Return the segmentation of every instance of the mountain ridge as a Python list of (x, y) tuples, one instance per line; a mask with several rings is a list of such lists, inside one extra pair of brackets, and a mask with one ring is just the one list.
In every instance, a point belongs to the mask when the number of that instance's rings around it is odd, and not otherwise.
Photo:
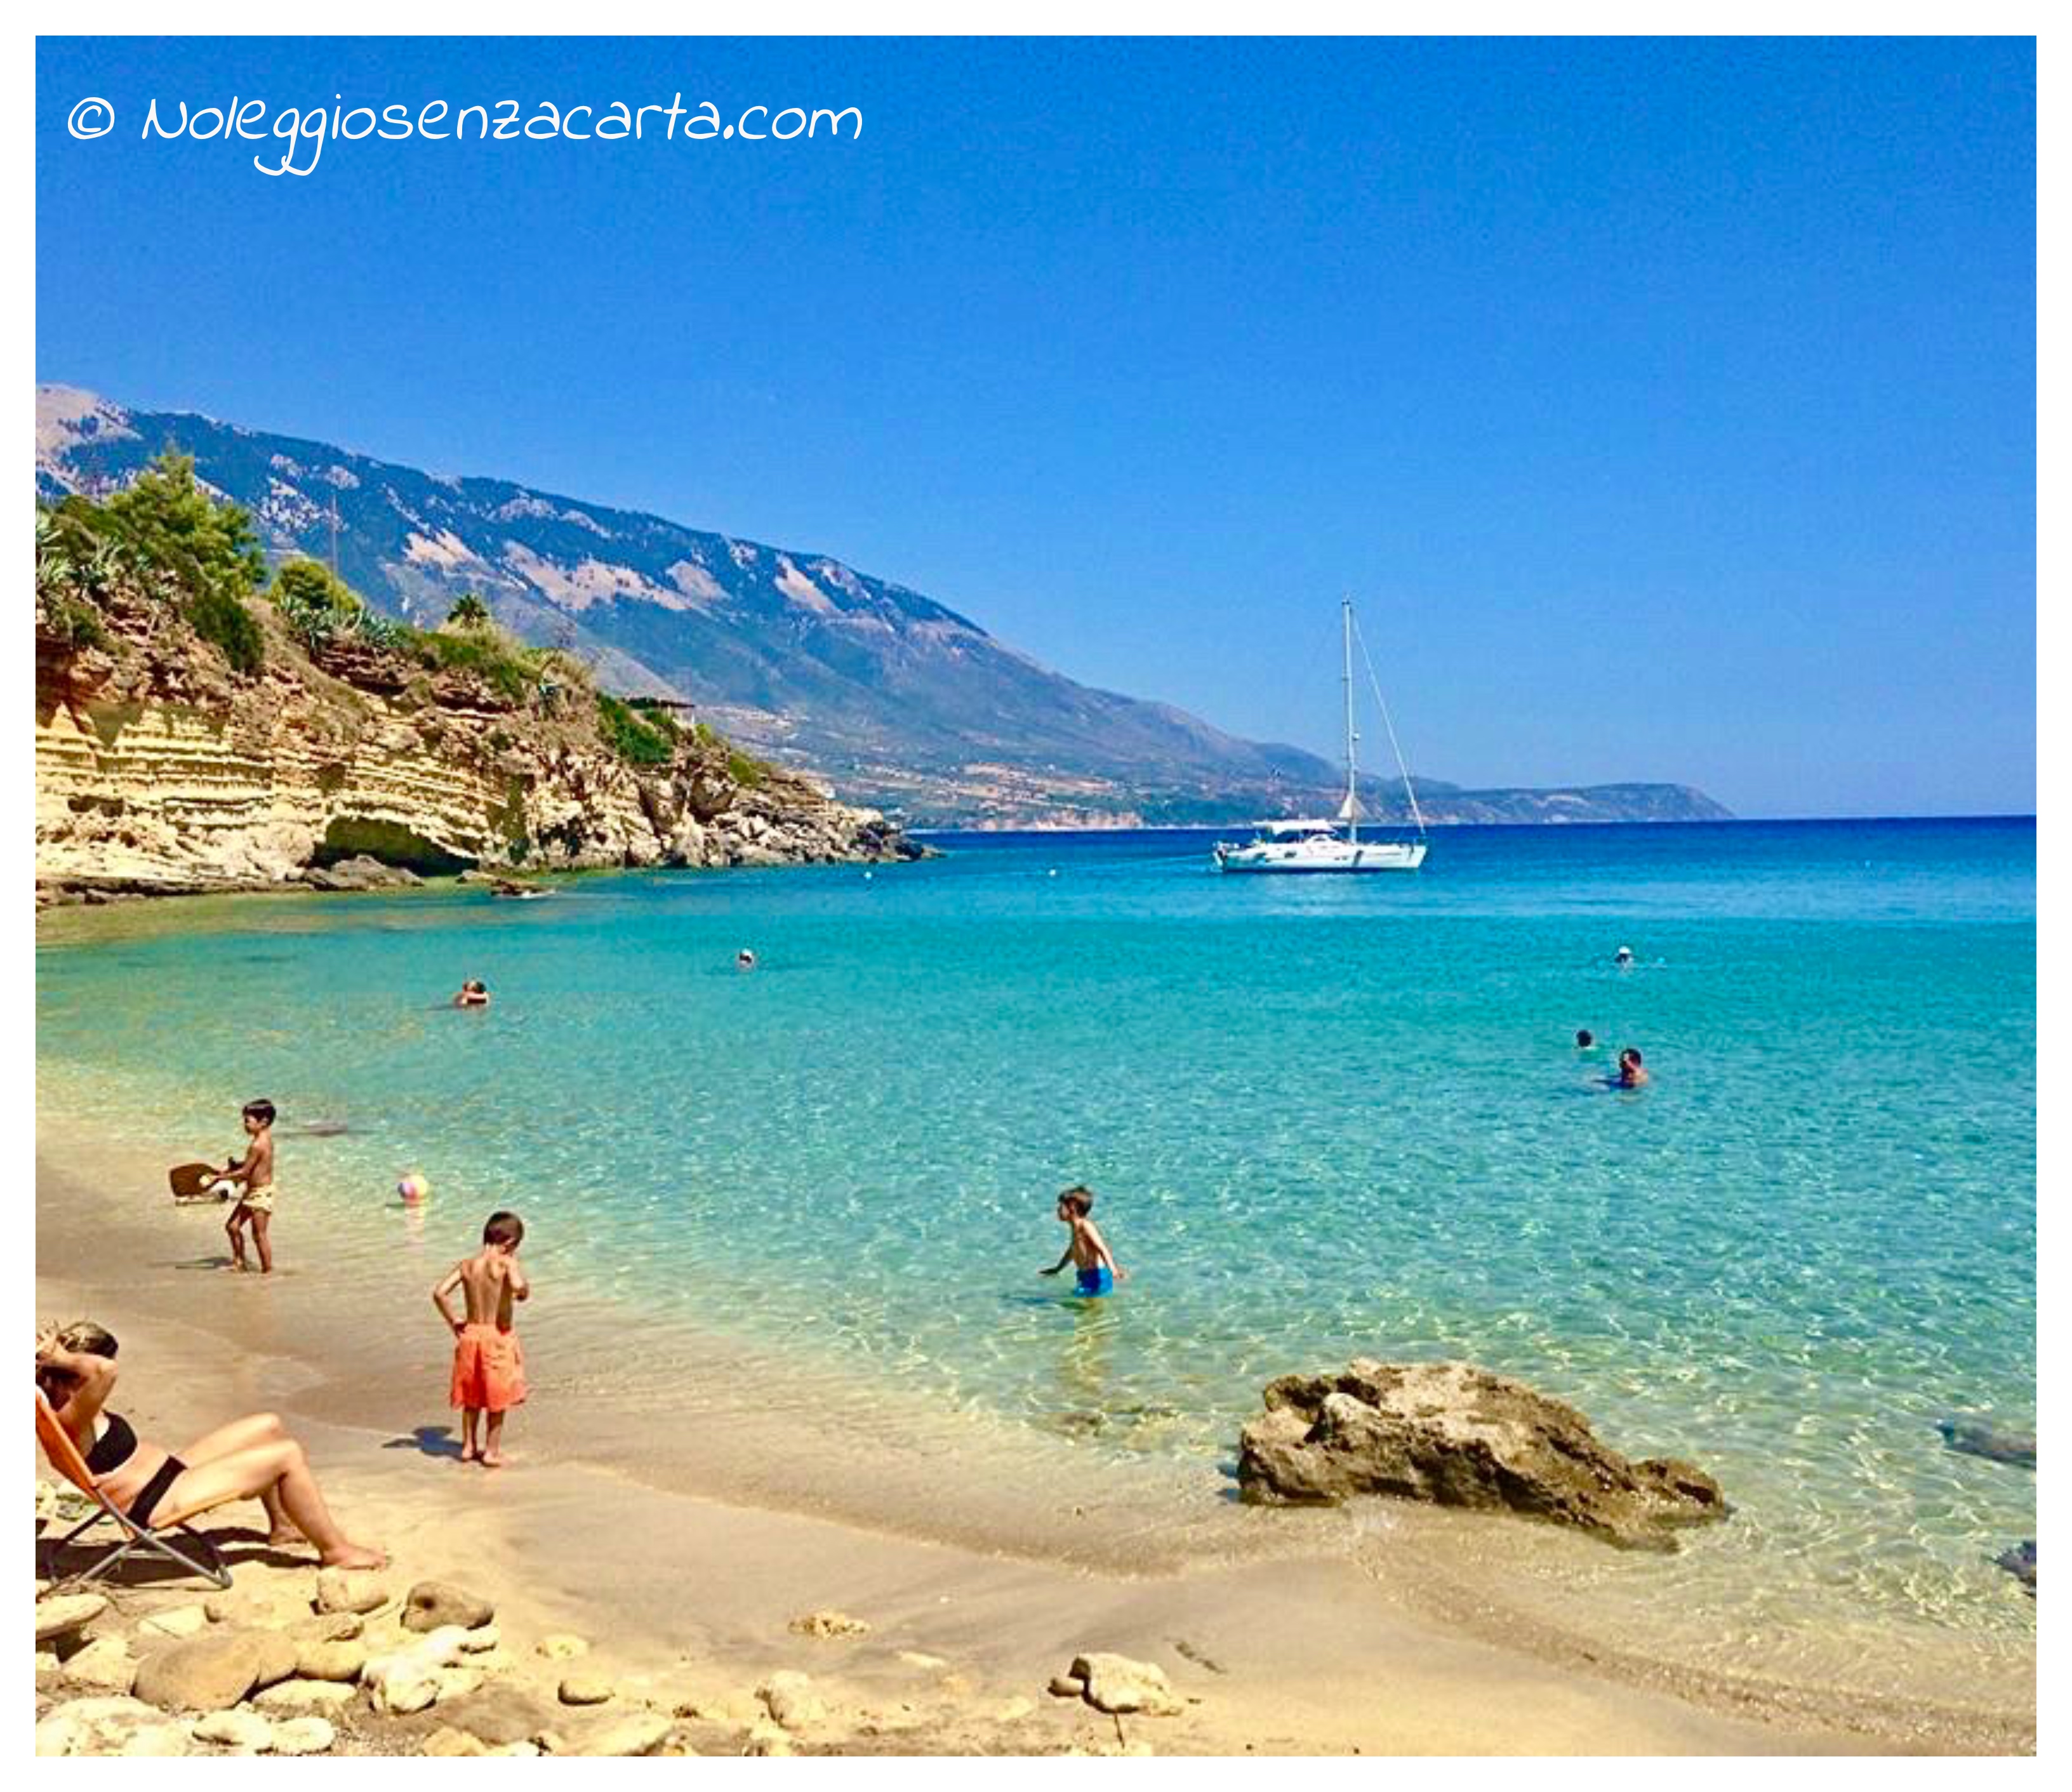
[[(1075, 683), (993, 635), (972, 619), (906, 586), (857, 570), (830, 553), (783, 548), (497, 479), (430, 473), (308, 438), (257, 430), (191, 412), (135, 411), (76, 386), (38, 385), (38, 494), (101, 495), (129, 481), (166, 446), (193, 455), (200, 480), (249, 511), (269, 557), (330, 557), (335, 516), (339, 573), (380, 609), (419, 623), (436, 622), (462, 591), (479, 592), (501, 623), (524, 638), (582, 654), (602, 683), (626, 694), (682, 699), (756, 752), (826, 778), (849, 799), (890, 810), (914, 824), (1209, 822), (1301, 812), (1335, 802), (1343, 774), (1327, 760), (1293, 746), (1240, 739), (1177, 707)], [(1466, 792), (1420, 779), (1429, 820), (1718, 819), (1728, 812), (1688, 786), (1638, 785)], [(1379, 820), (1401, 811), (1379, 791), (1368, 795)]]

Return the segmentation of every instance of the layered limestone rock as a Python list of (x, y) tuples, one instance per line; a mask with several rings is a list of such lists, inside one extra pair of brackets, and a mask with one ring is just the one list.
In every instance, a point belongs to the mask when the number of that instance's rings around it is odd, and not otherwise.
[(1264, 1389), (1264, 1412), (1243, 1428), (1239, 1471), (1241, 1490), (1248, 1500), (1330, 1502), (1358, 1494), (1383, 1494), (1454, 1506), (1514, 1510), (1577, 1527), (1626, 1547), (1674, 1548), (1671, 1527), (1725, 1516), (1728, 1509), (1717, 1482), (1700, 1469), (1678, 1460), (1630, 1461), (1599, 1441), (1581, 1412), (1519, 1383), (1463, 1362), (1394, 1364), (1356, 1358), (1338, 1375), (1281, 1377)]
[(750, 783), (732, 775), (725, 743), (685, 731), (669, 764), (630, 764), (600, 733), (594, 695), (579, 685), (520, 703), (463, 674), (429, 672), (399, 656), (358, 648), (314, 661), (295, 646), (264, 602), (252, 605), (267, 631), (265, 664), (255, 676), (240, 676), (174, 617), (144, 602), (110, 610), (105, 641), (76, 648), (39, 630), (36, 731), (36, 867), (39, 897), (83, 890), (166, 892), (263, 887), (294, 882), (313, 868), (360, 855), (431, 875), (488, 864), (539, 869), (883, 860), (917, 853), (877, 812), (842, 806), (804, 780), (768, 768), (749, 768)]

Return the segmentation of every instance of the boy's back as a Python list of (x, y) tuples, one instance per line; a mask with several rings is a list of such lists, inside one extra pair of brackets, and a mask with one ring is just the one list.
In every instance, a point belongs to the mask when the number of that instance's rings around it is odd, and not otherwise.
[(494, 1325), (500, 1330), (510, 1330), (513, 1325), (513, 1299), (512, 1260), (508, 1253), (492, 1246), (455, 1266), (466, 1301), (467, 1323)]

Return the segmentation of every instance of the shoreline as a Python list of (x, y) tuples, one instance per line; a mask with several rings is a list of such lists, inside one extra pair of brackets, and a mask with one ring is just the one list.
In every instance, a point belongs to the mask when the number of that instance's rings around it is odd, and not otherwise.
[[(779, 1667), (824, 1675), (860, 1727), (828, 1745), (884, 1752), (861, 1717), (918, 1683), (900, 1652), (942, 1659), (919, 1683), (935, 1714), (925, 1752), (1050, 1752), (1113, 1742), (1097, 1713), (1044, 1696), (1044, 1683), (1082, 1650), (1105, 1648), (1161, 1663), (1190, 1704), (1184, 1716), (1134, 1725), (1160, 1753), (1695, 1753), (2030, 1752), (2034, 1715), (1663, 1664), (1490, 1598), (1492, 1585), (1452, 1572), (1467, 1552), (1570, 1545), (1521, 1520), (1470, 1519), (1409, 1508), (1293, 1527), (1266, 1514), (1268, 1547), (1140, 1563), (1067, 1559), (1068, 1522), (1011, 1553), (970, 1538), (925, 1539), (812, 1506), (811, 1492), (768, 1502), (664, 1486), (609, 1465), (637, 1462), (643, 1426), (667, 1422), (668, 1403), (619, 1411), (608, 1386), (554, 1390), (572, 1408), (536, 1428), (527, 1408), (513, 1420), (513, 1466), (492, 1477), (429, 1453), (413, 1429), (439, 1413), (443, 1381), (415, 1360), (443, 1351), (429, 1318), (402, 1384), (343, 1389), (322, 1342), (388, 1316), (339, 1309), (354, 1292), (324, 1283), (318, 1208), (278, 1280), (224, 1298), (228, 1273), (194, 1274), (163, 1248), (191, 1231), (195, 1215), (116, 1202), (135, 1173), (114, 1161), (54, 1169), (39, 1157), (38, 1306), (93, 1313), (125, 1339), (124, 1405), (150, 1435), (172, 1441), (249, 1409), (278, 1408), (303, 1439), (343, 1523), (397, 1549), (399, 1573), (477, 1583), (518, 1621), (610, 1638), (615, 1667), (716, 1697)], [(870, 1638), (833, 1645), (787, 1633), (792, 1617), (831, 1606), (871, 1623)], [(960, 1492), (950, 1453), (922, 1452), (900, 1469), (942, 1506)], [(606, 1461), (552, 1447), (563, 1421), (601, 1443)], [(93, 1260), (112, 1249), (140, 1260), (120, 1280)], [(652, 1540), (667, 1538), (670, 1572), (658, 1576)], [(725, 1456), (730, 1433), (704, 1436), (705, 1455)], [(1028, 1697), (1034, 1714), (998, 1716)]]

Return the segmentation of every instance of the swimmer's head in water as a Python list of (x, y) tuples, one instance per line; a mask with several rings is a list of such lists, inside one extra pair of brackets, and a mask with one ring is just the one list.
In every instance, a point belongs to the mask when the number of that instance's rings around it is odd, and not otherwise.
[(1092, 1190), (1083, 1185), (1075, 1185), (1059, 1193), (1058, 1198), (1058, 1206), (1061, 1215), (1068, 1212), (1085, 1218), (1090, 1212), (1095, 1199)]
[(1630, 1046), (1621, 1050), (1619, 1062), (1622, 1068), (1639, 1068), (1642, 1062), (1642, 1057), (1639, 1049)]
[(1588, 1028), (1577, 1030), (1575, 1037), (1576, 1045), (1579, 1049), (1589, 1049), (1595, 1044), (1593, 1034)]

